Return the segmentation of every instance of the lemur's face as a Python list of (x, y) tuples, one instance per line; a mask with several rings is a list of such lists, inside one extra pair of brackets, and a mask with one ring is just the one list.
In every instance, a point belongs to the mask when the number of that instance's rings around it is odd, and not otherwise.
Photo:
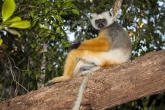
[(95, 13), (91, 14), (90, 18), (91, 22), (92, 25), (95, 29), (100, 30), (107, 27), (113, 23), (114, 21), (113, 22), (113, 17), (111, 13), (108, 11), (103, 12)]

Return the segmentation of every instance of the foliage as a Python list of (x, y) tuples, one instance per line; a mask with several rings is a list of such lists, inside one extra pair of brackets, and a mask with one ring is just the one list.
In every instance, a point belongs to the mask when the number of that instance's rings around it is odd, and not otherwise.
[[(22, 29), (29, 28), (30, 26), (30, 22), (29, 22), (25, 20), (21, 20), (21, 17), (17, 16), (13, 18), (9, 19), (13, 14), (15, 10), (16, 6), (15, 2), (13, 1), (15, 0), (6, 0), (3, 2), (2, 9), (2, 21), (3, 21), (1, 25), (0, 26), (0, 30), (4, 29), (6, 31), (14, 35), (18, 35), (20, 38), (20, 33), (14, 29), (10, 29), (13, 28), (18, 28)], [(0, 40), (0, 45), (1, 45), (3, 41), (1, 37)]]
[[(15, 89), (21, 88), (26, 89), (26, 91), (37, 89), (37, 83), (39, 80), (40, 73), (42, 73), (42, 71), (46, 71), (46, 79), (44, 83), (53, 78), (62, 74), (63, 70), (64, 61), (68, 52), (68, 47), (71, 42), (71, 32), (74, 36), (74, 42), (81, 41), (92, 38), (97, 36), (98, 31), (94, 30), (91, 25), (88, 19), (89, 13), (97, 11), (102, 9), (107, 10), (113, 7), (114, 1), (106, 0), (93, 0), (93, 3), (87, 0), (51, 0), (53, 1), (45, 0), (32, 1), (22, 0), (15, 0), (17, 7), (15, 13), (11, 12), (7, 17), (2, 17), (2, 18), (2, 24), (9, 27), (15, 27), (15, 24), (12, 24), (13, 22), (21, 20), (20, 18), (26, 19), (31, 22), (31, 28), (25, 30), (15, 29), (16, 31), (20, 33), (22, 37), (14, 37), (14, 35), (9, 33), (4, 33), (4, 30), (0, 30), (0, 36), (3, 40), (3, 44), (0, 48), (0, 71), (3, 73), (0, 81), (7, 86), (15, 85)], [(133, 52), (132, 59), (145, 54), (151, 51), (156, 51), (165, 48), (165, 32), (164, 34), (165, 26), (165, 14), (164, 16), (165, 9), (165, 5), (163, 0), (144, 0), (140, 1), (136, 0), (123, 0), (122, 9), (119, 14), (118, 18), (118, 22), (125, 28), (131, 37), (133, 45)], [(144, 98), (137, 101), (130, 102), (126, 104), (112, 108), (113, 109), (119, 110), (124, 108), (137, 109), (139, 110), (147, 107), (154, 107), (152, 104), (148, 104), (148, 100), (151, 100), (148, 98)], [(164, 103), (164, 95), (163, 93), (152, 101), (156, 103), (156, 100), (161, 99), (160, 105), (162, 106)], [(44, 70), (41, 68), (42, 64), (42, 59), (45, 54), (46, 60), (46, 69)], [(7, 69), (10, 73), (11, 77), (7, 80), (3, 80), (6, 78), (5, 73), (4, 73)], [(44, 43), (48, 45), (47, 52), (43, 52), (43, 47)], [(3, 7), (0, 3), (0, 8)], [(3, 22), (7, 22), (7, 20), (10, 24)], [(4, 53), (1, 53), (2, 49)]]
[[(131, 5), (124, 5), (123, 8), (123, 12), (122, 16), (120, 16), (124, 19), (120, 22), (125, 22), (124, 26), (127, 26), (128, 32), (129, 30), (132, 34), (133, 33), (132, 39), (133, 43), (133, 57), (141, 56), (151, 51), (155, 51), (160, 50), (165, 48), (165, 40), (164, 35), (165, 25), (165, 21), (163, 20), (165, 17), (163, 13), (165, 12), (164, 2), (161, 0), (143, 0), (143, 4), (142, 5), (142, 1), (135, 1), (131, 3), (129, 4)], [(127, 14), (129, 15), (125, 14), (123, 13), (129, 13)]]
[[(42, 48), (44, 43), (48, 44), (48, 52), (44, 53), (46, 57), (47, 62), (46, 67), (47, 77), (50, 79), (55, 76), (60, 75), (62, 74), (63, 66), (65, 57), (67, 52), (65, 48), (69, 46), (66, 34), (67, 26), (68, 25), (65, 19), (65, 17), (70, 16), (78, 16), (76, 15), (80, 13), (79, 12), (73, 3), (73, 0), (65, 0), (63, 1), (59, 0), (53, 1), (51, 2), (46, 0), (38, 1), (30, 1), (18, 0), (20, 1), (16, 1), (18, 7), (16, 11), (13, 16), (20, 16), (25, 19), (31, 21), (31, 28), (27, 30), (20, 30), (20, 32), (22, 36), (21, 38), (13, 38), (12, 34), (7, 33), (6, 36), (3, 31), (1, 31), (1, 35), (3, 40), (4, 40), (4, 46), (3, 44), (2, 49), (3, 51), (6, 43), (7, 47), (5, 51), (4, 51), (7, 58), (1, 62), (1, 66), (3, 66), (3, 72), (7, 69), (14, 69), (17, 71), (10, 71), (10, 72), (15, 79), (14, 82), (5, 81), (6, 77), (4, 73), (2, 80), (1, 78), (1, 82), (7, 84), (8, 86), (12, 84), (12, 85), (16, 84), (17, 87), (24, 86), (28, 91), (32, 90), (37, 89), (37, 88), (36, 84), (39, 79), (40, 74), (43, 70), (41, 68), (41, 63), (42, 63), (41, 59), (43, 55), (43, 51)], [(10, 61), (10, 65), (7, 65), (9, 61)], [(18, 77), (16, 74), (19, 71)], [(14, 80), (11, 77), (10, 80)], [(8, 68), (5, 67), (6, 64)], [(19, 78), (22, 77), (22, 79)], [(25, 82), (20, 82), (23, 81)]]

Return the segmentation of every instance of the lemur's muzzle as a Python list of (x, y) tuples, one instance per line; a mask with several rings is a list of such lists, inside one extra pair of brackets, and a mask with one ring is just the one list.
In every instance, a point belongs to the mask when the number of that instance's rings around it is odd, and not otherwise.
[(97, 19), (99, 20), (95, 20), (95, 25), (96, 23), (97, 27), (101, 29), (104, 28), (107, 22), (106, 23), (106, 19)]
[(103, 28), (104, 26), (104, 25), (100, 23), (98, 26), (98, 28)]

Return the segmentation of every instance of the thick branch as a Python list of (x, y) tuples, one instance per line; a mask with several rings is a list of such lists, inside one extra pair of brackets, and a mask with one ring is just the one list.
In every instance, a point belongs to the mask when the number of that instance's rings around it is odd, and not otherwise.
[[(83, 99), (81, 105), (81, 109), (85, 107), (89, 109), (94, 109), (99, 110), (112, 107), (117, 105), (141, 98), (147, 96), (151, 95), (165, 91), (165, 50), (160, 51), (148, 53), (148, 54), (144, 56), (129, 62), (99, 70), (93, 73), (89, 79), (87, 86), (84, 93)], [(64, 82), (58, 83), (52, 86), (46, 87), (40, 89), (19, 97), (17, 97), (8, 101), (1, 103), (0, 106), (3, 109), (16, 110), (20, 109), (37, 110), (69, 110), (72, 108), (77, 96), (78, 90), (83, 78), (79, 77), (80, 78), (75, 78)]]
[(123, 0), (116, 0), (114, 4), (113, 11), (112, 12), (114, 17), (114, 21), (116, 21), (117, 17), (119, 11)]

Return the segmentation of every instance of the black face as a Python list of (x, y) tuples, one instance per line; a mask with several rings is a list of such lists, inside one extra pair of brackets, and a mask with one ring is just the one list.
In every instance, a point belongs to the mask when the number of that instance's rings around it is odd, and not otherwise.
[(107, 25), (107, 20), (105, 19), (97, 19), (96, 21), (95, 19), (95, 24), (98, 28), (102, 29), (103, 28)]

